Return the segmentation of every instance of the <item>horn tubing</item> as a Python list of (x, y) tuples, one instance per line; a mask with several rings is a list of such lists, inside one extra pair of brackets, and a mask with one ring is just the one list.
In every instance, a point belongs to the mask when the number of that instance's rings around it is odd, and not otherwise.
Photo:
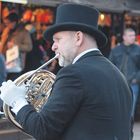
[(48, 61), (41, 66), (35, 70), (33, 74), (39, 70), (45, 67), (51, 63), (54, 59), (58, 58), (59, 54), (56, 54), (53, 58)]
[[(27, 89), (26, 93), (26, 97), (28, 101), (28, 102), (32, 104), (36, 110), (41, 110), (42, 106), (46, 103), (49, 96), (51, 92), (52, 86), (54, 82), (55, 76), (54, 74), (46, 70), (40, 70), (49, 64), (54, 60), (57, 58), (58, 58), (59, 54), (56, 54), (53, 58), (48, 61), (35, 70), (25, 73), (16, 79), (15, 79), (14, 83), (18, 86), (22, 85), (20, 84), (25, 84), (25, 86)], [(29, 134), (25, 132), (20, 124), (16, 121), (15, 117), (11, 111), (10, 106), (9, 106), (4, 103), (3, 104), (3, 110), (6, 117), (8, 119), (18, 128), (20, 129), (28, 135), (30, 135)], [(34, 85), (33, 88), (32, 87), (31, 82), (32, 84), (32, 80), (36, 82), (33, 82)], [(35, 78), (39, 73), (39, 77), (41, 76), (41, 78)], [(29, 98), (30, 94), (34, 96), (35, 97)], [(45, 96), (42, 96), (42, 92), (45, 93)], [(38, 97), (41, 97), (41, 101), (39, 98), (40, 101), (38, 101)], [(41, 92), (40, 93), (40, 88), (43, 91)], [(37, 84), (37, 89), (35, 85), (35, 84)], [(38, 70), (39, 72), (38, 74), (37, 72)], [(34, 91), (33, 89), (34, 87), (35, 89)], [(33, 75), (35, 74), (37, 74), (37, 75)], [(47, 81), (47, 82), (44, 81), (48, 80)], [(30, 88), (31, 85), (31, 90)], [(39, 88), (38, 86), (39, 84)], [(33, 79), (32, 77), (33, 76)], [(43, 77), (45, 78), (42, 78)], [(35, 94), (34, 92), (35, 91)]]
[(55, 56), (45, 63), (35, 70), (30, 74), (26, 77), (28, 78), (31, 77), (31, 76), (41, 69), (45, 67), (51, 63), (51, 62), (57, 58), (58, 58), (59, 54), (56, 54)]

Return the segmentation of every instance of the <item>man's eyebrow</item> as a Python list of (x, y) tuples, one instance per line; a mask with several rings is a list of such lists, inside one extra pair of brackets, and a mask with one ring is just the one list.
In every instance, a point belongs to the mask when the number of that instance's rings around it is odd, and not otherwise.
[(54, 35), (53, 40), (57, 40), (61, 39), (61, 37), (57, 37), (55, 36)]

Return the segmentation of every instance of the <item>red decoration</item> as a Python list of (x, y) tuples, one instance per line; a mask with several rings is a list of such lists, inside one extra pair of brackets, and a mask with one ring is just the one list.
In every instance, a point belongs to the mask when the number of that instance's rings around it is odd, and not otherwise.
[(53, 15), (52, 11), (48, 10), (50, 9), (45, 10), (41, 9), (37, 9), (35, 12), (36, 18), (36, 22), (43, 23), (52, 23), (53, 21)]
[(26, 10), (24, 14), (23, 15), (23, 20), (26, 21), (31, 21), (32, 17), (32, 15), (33, 15), (31, 10)]

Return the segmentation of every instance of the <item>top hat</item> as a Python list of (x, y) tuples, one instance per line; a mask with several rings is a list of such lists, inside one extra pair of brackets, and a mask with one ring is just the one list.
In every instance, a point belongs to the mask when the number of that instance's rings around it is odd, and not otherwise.
[(52, 37), (54, 33), (56, 33), (60, 31), (81, 31), (86, 33), (94, 37), (97, 42), (97, 43), (99, 47), (105, 46), (107, 39), (105, 35), (98, 29), (98, 21), (99, 13), (97, 9), (89, 7), (84, 5), (74, 4), (61, 4), (57, 9), (56, 18), (56, 22), (52, 26), (48, 27), (44, 34), (44, 38), (47, 40), (52, 41)]

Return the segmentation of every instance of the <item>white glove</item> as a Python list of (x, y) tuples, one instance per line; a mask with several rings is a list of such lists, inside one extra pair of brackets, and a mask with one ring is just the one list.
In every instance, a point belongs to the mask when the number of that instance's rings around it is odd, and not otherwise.
[(11, 106), (13, 108), (12, 111), (17, 114), (17, 113), (24, 105), (28, 104), (28, 103), (25, 98), (25, 95), (27, 90), (25, 86), (26, 85), (16, 86), (14, 82), (10, 80), (6, 81), (8, 82), (3, 82), (1, 87), (0, 88), (1, 93), (0, 97), (3, 101), (4, 102), (9, 106)]

